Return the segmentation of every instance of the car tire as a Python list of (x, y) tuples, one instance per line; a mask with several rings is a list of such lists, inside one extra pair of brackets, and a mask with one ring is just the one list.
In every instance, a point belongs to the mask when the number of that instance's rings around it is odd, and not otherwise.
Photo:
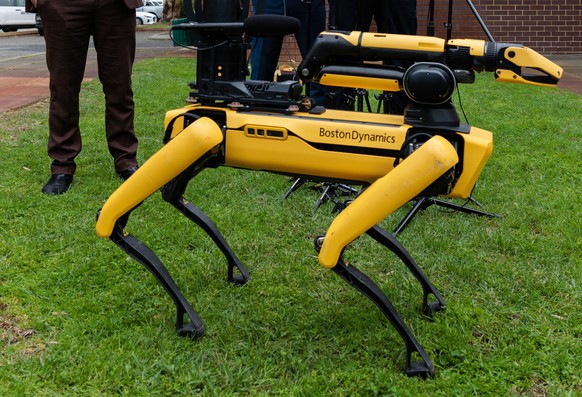
[(136, 24), (139, 25), (143, 25), (143, 20), (140, 18), (136, 18)]

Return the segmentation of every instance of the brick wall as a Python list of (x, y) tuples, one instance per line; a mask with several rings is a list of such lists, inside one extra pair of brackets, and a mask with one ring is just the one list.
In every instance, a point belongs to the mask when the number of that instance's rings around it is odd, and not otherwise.
[[(519, 43), (527, 46), (543, 54), (582, 54), (582, 0), (471, 0), (474, 6), (490, 31), (495, 41), (502, 42)], [(466, 0), (453, 0), (452, 38), (471, 38), (487, 40), (486, 36), (472, 12)], [(449, 0), (435, 0), (434, 15), (435, 36), (446, 39), (447, 33), (444, 26), (447, 21)], [(429, 20), (429, 6), (430, 0), (417, 0), (418, 35), (427, 35), (427, 28)], [(281, 63), (285, 63), (291, 59), (297, 61), (301, 59), (293, 37), (287, 35), (281, 56)]]
[[(544, 54), (563, 54), (582, 53), (582, 0), (473, 0), (472, 3), (479, 13), (496, 41), (521, 43)], [(472, 38), (487, 39), (473, 15), (470, 8), (465, 0), (455, 0), (453, 10), (453, 37), (460, 38)], [(447, 21), (448, 9), (448, 0), (435, 0), (435, 30), (438, 37), (447, 37), (443, 24)], [(425, 35), (427, 31), (429, 0), (418, 0), (417, 11), (419, 29), (417, 33)]]

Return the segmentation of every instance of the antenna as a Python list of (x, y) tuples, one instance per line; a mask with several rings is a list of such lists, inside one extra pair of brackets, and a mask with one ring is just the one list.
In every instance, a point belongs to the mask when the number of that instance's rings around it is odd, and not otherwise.
[[(465, 0), (489, 41), (495, 42), (494, 38), (483, 20), (471, 0)], [(429, 5), (429, 20), (427, 28), (427, 36), (434, 36), (435, 32), (434, 14), (435, 2), (434, 0), (430, 0)], [(453, 0), (449, 0), (448, 13), (447, 23), (445, 23), (445, 29), (447, 32), (447, 41), (451, 39), (453, 24), (452, 25), (453, 7)]]

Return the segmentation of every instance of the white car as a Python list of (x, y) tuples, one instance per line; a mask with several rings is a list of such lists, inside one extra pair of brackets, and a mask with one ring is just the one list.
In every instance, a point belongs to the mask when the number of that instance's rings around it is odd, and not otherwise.
[(153, 24), (157, 22), (157, 18), (156, 15), (151, 13), (147, 12), (136, 11), (136, 24), (138, 25)]
[(0, 0), (0, 29), (5, 32), (16, 31), (19, 29), (30, 28), (35, 28), (35, 13), (27, 13), (25, 10), (25, 0)]
[(155, 14), (158, 20), (162, 19), (163, 15), (163, 1), (161, 0), (145, 0), (144, 2), (144, 6), (137, 8), (136, 11), (147, 12)]

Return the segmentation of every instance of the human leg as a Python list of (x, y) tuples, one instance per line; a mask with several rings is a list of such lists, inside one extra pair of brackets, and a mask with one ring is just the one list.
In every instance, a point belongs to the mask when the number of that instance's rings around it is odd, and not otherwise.
[[(252, 39), (250, 59), (251, 73), (250, 78), (253, 80), (261, 80), (272, 81), (276, 70), (282, 46), (282, 37), (274, 37), (258, 38), (256, 37)], [(283, 0), (261, 0), (263, 1), (253, 0), (253, 12), (257, 14), (261, 14), (284, 15), (285, 10)]]
[(384, 2), (387, 9), (385, 13), (386, 22), (381, 24), (385, 25), (385, 32), (399, 34), (416, 35), (417, 31), (417, 14), (416, 10), (417, 6), (417, 0), (392, 0), (390, 1)]
[[(295, 38), (302, 57), (305, 58), (309, 50), (320, 33), (326, 29), (326, 12), (324, 0), (313, 0), (308, 4), (302, 0), (289, 0), (287, 4), (286, 15), (294, 17), (300, 21), (301, 27), (295, 34)], [(328, 87), (321, 86), (319, 83), (313, 82), (309, 84), (309, 96), (314, 100), (316, 105), (321, 105), (326, 107), (330, 107), (329, 91)]]
[[(366, 18), (364, 14), (364, 6), (367, 2), (360, 0), (330, 0), (329, 19), (330, 30), (348, 31), (359, 30), (364, 22), (360, 21)], [(330, 87), (326, 87), (327, 91), (326, 99), (324, 103), (326, 107), (335, 109), (348, 110), (354, 110), (354, 104), (355, 90), (351, 88)]]
[(137, 166), (137, 155), (138, 141), (134, 129), (134, 105), (132, 85), (132, 68), (135, 57), (135, 11), (126, 7), (123, 2), (115, 0), (100, 0), (95, 2), (93, 17), (93, 34), (97, 57), (99, 76), (105, 96), (105, 125), (108, 148), (114, 159), (114, 169), (120, 173)]
[[(378, 31), (384, 33), (398, 34), (415, 35), (417, 30), (416, 0), (375, 0), (373, 6), (374, 18), (377, 24)], [(395, 114), (403, 114), (406, 107), (411, 101), (403, 91), (398, 92), (390, 93), (385, 92), (384, 109), (384, 113)], [(412, 62), (396, 60), (384, 60), (384, 64), (406, 68), (410, 66)]]
[(251, 80), (260, 80), (273, 81), (275, 71), (276, 71), (279, 58), (282, 46), (282, 37), (267, 37), (263, 38), (255, 38), (252, 45), (250, 62), (251, 66)]
[(358, 1), (352, 0), (329, 0), (329, 25), (331, 30), (350, 31), (354, 30), (356, 26), (358, 13), (357, 14)]
[(48, 142), (48, 155), (52, 159), (51, 168), (51, 174), (74, 174), (76, 167), (74, 160), (81, 150), (81, 136), (79, 128), (79, 95), (81, 83), (83, 78), (90, 35), (87, 19), (88, 15), (84, 8), (85, 1), (73, 2), (62, 0), (54, 0), (40, 3), (38, 9), (43, 21), (46, 46), (46, 60), (50, 75), (49, 135)]

